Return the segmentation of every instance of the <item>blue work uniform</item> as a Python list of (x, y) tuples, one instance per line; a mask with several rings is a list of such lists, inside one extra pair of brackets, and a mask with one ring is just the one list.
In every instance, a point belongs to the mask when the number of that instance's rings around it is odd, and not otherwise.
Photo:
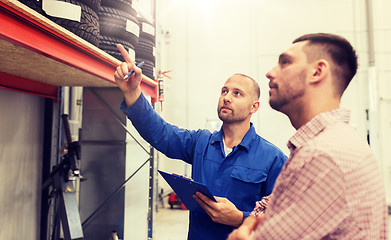
[[(190, 130), (179, 128), (166, 122), (155, 112), (142, 93), (138, 100), (128, 109), (124, 100), (120, 106), (121, 111), (125, 113), (141, 136), (150, 144), (169, 158), (180, 159), (192, 165), (192, 178), (196, 181), (206, 184), (214, 196), (224, 197), (231, 201), (237, 208), (243, 212), (243, 219), (249, 216), (255, 206), (255, 202), (271, 193), (276, 179), (287, 157), (274, 145), (256, 134), (255, 129), (252, 124), (241, 143), (233, 148), (231, 153), (226, 156), (224, 151), (223, 134), (222, 130), (212, 133), (208, 130)], [(188, 240), (225, 239), (233, 231), (234, 227), (213, 222), (209, 216), (203, 211), (190, 211)]]

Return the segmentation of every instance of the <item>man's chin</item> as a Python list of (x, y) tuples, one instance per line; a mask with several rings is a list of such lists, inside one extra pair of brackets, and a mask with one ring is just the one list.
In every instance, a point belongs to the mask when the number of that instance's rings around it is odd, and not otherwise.
[(218, 115), (219, 119), (224, 122), (229, 121), (230, 121), (230, 117), (226, 114), (220, 112)]
[(269, 104), (271, 108), (277, 111), (280, 111), (282, 107), (283, 106), (279, 103), (274, 101), (269, 100)]

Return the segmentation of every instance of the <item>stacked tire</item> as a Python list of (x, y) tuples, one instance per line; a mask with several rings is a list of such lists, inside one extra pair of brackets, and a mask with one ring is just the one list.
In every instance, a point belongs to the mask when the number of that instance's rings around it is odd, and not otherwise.
[(117, 44), (122, 44), (129, 53), (132, 59), (135, 59), (136, 64), (144, 60), (143, 74), (152, 79), (155, 79), (155, 29), (154, 25), (143, 17), (138, 17), (137, 6), (132, 4), (132, 0), (56, 0), (80, 6), (81, 8), (81, 17), (80, 22), (64, 18), (50, 16), (42, 9), (42, 0), (18, 0), (21, 2), (56, 23), (103, 50), (121, 61), (125, 61), (117, 48)]
[(81, 7), (81, 15), (80, 22), (63, 18), (56, 17), (48, 15), (42, 8), (42, 1), (32, 0), (18, 0), (32, 9), (68, 30), (79, 36), (89, 42), (96, 46), (100, 45), (99, 44), (99, 37), (100, 33), (99, 20), (98, 14), (101, 6), (101, 0), (57, 0), (59, 1), (77, 5)]
[(138, 18), (140, 26), (140, 34), (138, 42), (135, 48), (135, 56), (136, 62), (144, 61), (145, 63), (142, 69), (144, 75), (152, 79), (155, 79), (155, 44), (156, 40), (155, 39), (155, 28), (152, 23), (141, 17)]
[(132, 5), (132, 0), (102, 0), (99, 14), (100, 32), (100, 39), (99, 48), (116, 58), (122, 61), (125, 61), (115, 45), (122, 44), (129, 53), (132, 59), (135, 59), (135, 47), (139, 39), (140, 30), (139, 23), (137, 19), (137, 12)]

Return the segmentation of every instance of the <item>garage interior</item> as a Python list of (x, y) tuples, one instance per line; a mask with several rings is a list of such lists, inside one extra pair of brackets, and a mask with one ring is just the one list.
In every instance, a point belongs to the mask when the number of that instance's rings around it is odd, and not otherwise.
[[(0, 239), (60, 239), (67, 235), (75, 235), (70, 239), (108, 239), (114, 229), (121, 239), (175, 239), (175, 231), (172, 237), (165, 237), (160, 220), (169, 214), (179, 214), (177, 218), (187, 218), (185, 210), (178, 209), (170, 210), (167, 201), (171, 189), (157, 173), (157, 169), (189, 176), (191, 167), (181, 161), (170, 159), (153, 149), (138, 134), (118, 108), (123, 96), (115, 84), (113, 74), (122, 60), (114, 44), (122, 43), (137, 62), (144, 61), (142, 89), (156, 111), (168, 122), (184, 128), (218, 130), (221, 126), (215, 108), (222, 83), (233, 73), (242, 72), (254, 77), (261, 86), (261, 109), (253, 119), (257, 132), (289, 154), (286, 142), (295, 132), (286, 116), (272, 110), (268, 104), (266, 72), (276, 63), (278, 54), (287, 47), (294, 38), (307, 32), (328, 32), (340, 34), (350, 40), (359, 53), (359, 71), (343, 97), (342, 106), (351, 110), (351, 124), (370, 144), (377, 157), (386, 188), (387, 204), (391, 206), (391, 155), (391, 53), (390, 43), (391, 39), (391, 3), (387, 0), (331, 0), (326, 3), (308, 0), (288, 1), (245, 0), (237, 1), (129, 0), (129, 4), (119, 5), (127, 1), (60, 0), (33, 1), (0, 0), (0, 169), (1, 217)], [(89, 30), (77, 31), (88, 24), (96, 24)], [(75, 12), (79, 11), (79, 21), (73, 21)], [(60, 195), (58, 188), (69, 188)], [(64, 178), (64, 172), (73, 174)], [(182, 230), (188, 228), (184, 222)], [(92, 2), (100, 5), (87, 5)]]

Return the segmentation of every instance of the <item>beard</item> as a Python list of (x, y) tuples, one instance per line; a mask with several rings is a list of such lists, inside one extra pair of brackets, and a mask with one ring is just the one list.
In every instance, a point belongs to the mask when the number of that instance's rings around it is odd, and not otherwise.
[[(305, 94), (305, 89), (303, 88), (299, 88), (301, 89), (289, 89), (282, 94), (278, 95), (280, 96), (275, 96), (275, 98), (271, 98), (270, 96), (269, 102), (270, 106), (275, 110), (284, 112), (283, 109), (283, 108), (301, 97)], [(276, 89), (278, 92), (278, 85)]]
[(232, 112), (224, 113), (223, 113), (221, 108), (219, 108), (218, 111), (218, 116), (220, 120), (224, 123), (230, 124), (232, 123), (244, 121), (248, 116), (250, 114), (235, 114), (235, 111), (233, 110), (230, 111)]
[(305, 94), (306, 90), (305, 85), (305, 73), (303, 70), (298, 76), (296, 80), (297, 81), (292, 81), (288, 83), (291, 83), (286, 85), (281, 89), (280, 89), (278, 84), (274, 83), (270, 83), (269, 85), (274, 88), (275, 92), (274, 94), (274, 98), (273, 99), (272, 94), (269, 98), (269, 103), (272, 108), (278, 111), (285, 112), (283, 108), (289, 105), (289, 104), (294, 102)]

